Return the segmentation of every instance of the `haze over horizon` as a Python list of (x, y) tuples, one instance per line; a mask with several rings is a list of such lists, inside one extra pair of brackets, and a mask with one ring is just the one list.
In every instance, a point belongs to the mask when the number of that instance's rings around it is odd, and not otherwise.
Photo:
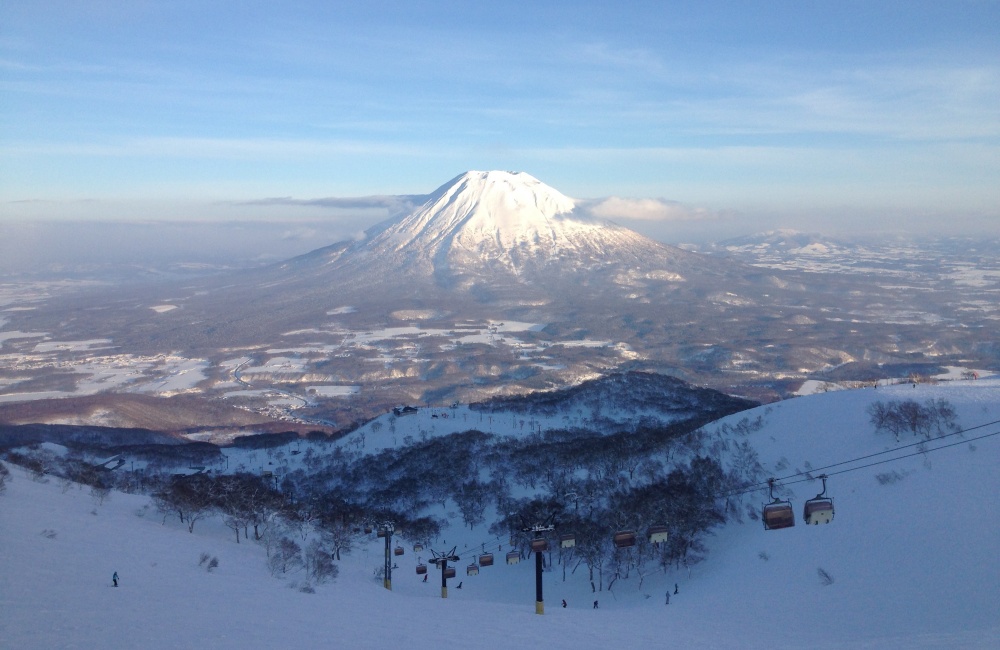
[(37, 2), (5, 7), (0, 35), (0, 224), (29, 220), (319, 220), (342, 224), (350, 233), (384, 218), (407, 195), (424, 195), (467, 169), (522, 170), (587, 205), (592, 212), (664, 241), (710, 232), (719, 238), (781, 227), (823, 232), (994, 233), (1000, 199), (1000, 51), (996, 49), (1000, 4), (974, 1), (813, 4), (649, 3), (544, 2), (527, 8), (448, 2), (418, 7), (402, 3), (203, 3), (139, 4), (111, 0), (100, 3)]

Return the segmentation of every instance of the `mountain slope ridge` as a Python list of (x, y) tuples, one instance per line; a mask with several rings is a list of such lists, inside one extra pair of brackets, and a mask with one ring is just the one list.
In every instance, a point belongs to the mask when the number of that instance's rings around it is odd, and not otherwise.
[(708, 263), (700, 256), (654, 241), (612, 222), (594, 219), (578, 212), (576, 202), (524, 172), (472, 171), (461, 174), (433, 192), (424, 204), (407, 215), (378, 224), (366, 233), (366, 238), (345, 248), (337, 245), (329, 249), (328, 266), (346, 268), (362, 283), (366, 275), (403, 272), (410, 276), (433, 276), (440, 285), (455, 289), (479, 282), (535, 282), (558, 275), (615, 266), (623, 268), (644, 267), (650, 272), (668, 266), (675, 281), (692, 272), (701, 272), (719, 265)]
[[(1000, 595), (1000, 571), (996, 563), (999, 476), (994, 470), (1000, 451), (995, 438), (838, 476), (829, 483), (838, 513), (830, 525), (764, 532), (759, 522), (727, 525), (711, 543), (709, 560), (665, 574), (621, 579), (613, 592), (591, 593), (584, 573), (562, 578), (559, 571), (544, 572), (545, 617), (534, 615), (534, 562), (486, 567), (443, 600), (433, 579), (424, 584), (413, 571), (417, 556), (407, 547), (389, 592), (370, 576), (382, 559), (384, 540), (371, 539), (343, 559), (339, 579), (305, 595), (289, 587), (296, 577), (273, 578), (266, 572), (264, 547), (237, 543), (220, 521), (203, 520), (191, 535), (175, 518), (163, 525), (158, 516), (137, 517), (147, 500), (119, 492), (99, 506), (85, 492), (33, 481), (19, 470), (0, 501), (0, 542), (10, 560), (0, 580), (0, 624), (11, 647), (160, 648), (209, 645), (223, 650), (258, 645), (317, 647), (336, 639), (339, 645), (366, 649), (405, 643), (409, 647), (481, 648), (518, 640), (554, 648), (580, 648), (606, 642), (657, 647), (666, 636), (685, 647), (802, 648), (991, 648), (1000, 640), (994, 609)], [(964, 427), (1000, 418), (1000, 380), (825, 393), (758, 408), (766, 426), (749, 437), (768, 468), (843, 460), (893, 445), (864, 426), (866, 405), (877, 399), (947, 399), (956, 406)], [(794, 507), (819, 490), (816, 482), (795, 486)], [(200, 552), (220, 557), (219, 568), (210, 573), (197, 564)], [(460, 533), (458, 525), (449, 531), (447, 548), (482, 535)], [(121, 589), (109, 588), (112, 571), (120, 573)], [(441, 618), (473, 624), (439, 625)], [(824, 585), (820, 568), (833, 580)], [(893, 482), (878, 479), (892, 472)], [(396, 624), (383, 627), (386, 615)], [(568, 609), (556, 606), (565, 597)]]

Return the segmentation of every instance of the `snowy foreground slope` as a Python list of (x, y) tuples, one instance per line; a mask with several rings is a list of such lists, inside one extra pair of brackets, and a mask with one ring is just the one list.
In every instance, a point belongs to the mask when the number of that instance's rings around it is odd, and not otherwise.
[[(690, 568), (647, 577), (641, 589), (634, 577), (596, 595), (579, 575), (564, 583), (556, 571), (545, 573), (546, 615), (534, 614), (533, 562), (484, 568), (477, 577), (465, 577), (461, 566), (446, 601), (441, 599), (434, 569), (427, 584), (413, 574), (414, 553), (401, 557), (391, 593), (372, 579), (372, 569), (381, 563), (381, 541), (357, 548), (341, 564), (340, 578), (308, 595), (269, 575), (260, 546), (236, 543), (219, 521), (201, 521), (191, 535), (173, 519), (164, 525), (151, 508), (140, 518), (148, 497), (116, 493), (101, 505), (79, 488), (64, 492), (55, 479), (41, 484), (11, 465), (12, 478), (0, 500), (0, 646), (14, 648), (372, 648), (507, 647), (590, 648), (607, 646), (709, 648), (1000, 648), (1000, 434), (972, 442), (972, 438), (1000, 431), (998, 423), (927, 445), (961, 444), (907, 459), (832, 475), (893, 456), (883, 455), (830, 468), (829, 494), (835, 497), (836, 517), (831, 525), (764, 531), (759, 521), (730, 524), (709, 540), (709, 559)], [(1000, 380), (982, 380), (837, 392), (794, 399), (730, 417), (730, 423), (760, 414), (764, 427), (749, 436), (767, 470), (780, 477), (857, 458), (913, 442), (874, 432), (865, 409), (871, 401), (947, 399), (957, 410), (962, 429), (1000, 420)], [(803, 501), (820, 490), (818, 481), (789, 485), (798, 517)], [(218, 558), (220, 566), (210, 573), (198, 564), (203, 552)], [(665, 605), (665, 592), (677, 582), (680, 591)], [(110, 587), (114, 570), (121, 576), (121, 588)], [(747, 501), (759, 506), (764, 497), (754, 494)], [(834, 581), (824, 585), (820, 568)]]

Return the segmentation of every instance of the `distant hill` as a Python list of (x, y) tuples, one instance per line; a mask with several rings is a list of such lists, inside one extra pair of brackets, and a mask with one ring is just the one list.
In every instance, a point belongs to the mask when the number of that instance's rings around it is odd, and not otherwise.
[(729, 414), (757, 406), (757, 402), (729, 396), (714, 390), (697, 387), (675, 377), (642, 372), (629, 372), (611, 374), (563, 389), (518, 396), (492, 398), (484, 402), (470, 405), (474, 411), (497, 412), (511, 411), (515, 413), (552, 416), (584, 410), (589, 414), (596, 413), (614, 422), (616, 418), (633, 423), (645, 417), (658, 423), (667, 423), (678, 420), (717, 419)]

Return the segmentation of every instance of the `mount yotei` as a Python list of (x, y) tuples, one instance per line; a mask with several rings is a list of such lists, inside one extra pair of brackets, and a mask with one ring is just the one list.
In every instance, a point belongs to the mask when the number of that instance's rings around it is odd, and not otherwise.
[(380, 309), (387, 315), (408, 310), (459, 313), (476, 304), (502, 319), (537, 319), (535, 308), (551, 311), (573, 305), (643, 300), (635, 290), (674, 291), (708, 278), (714, 284), (725, 277), (738, 277), (742, 271), (731, 265), (657, 242), (615, 224), (590, 218), (577, 209), (576, 202), (527, 174), (493, 171), (467, 172), (439, 188), (415, 211), (371, 228), (361, 241), (338, 243), (264, 271), (245, 286), (285, 287), (288, 300), (299, 306), (306, 295), (351, 302), (366, 311)]
[[(424, 197), (418, 208), (370, 228), (361, 239), (326, 246), (280, 264), (177, 283), (79, 292), (7, 314), (7, 327), (54, 341), (91, 342), (83, 355), (162, 359), (165, 355), (198, 365), (199, 379), (182, 387), (183, 391), (234, 395), (259, 409), (262, 402), (337, 424), (377, 414), (399, 404), (467, 402), (499, 394), (518, 394), (561, 387), (619, 370), (655, 371), (760, 400), (781, 396), (806, 378), (837, 368), (841, 378), (870, 379), (881, 364), (905, 363), (917, 369), (992, 356), (988, 313), (955, 309), (955, 294), (862, 274), (776, 268), (739, 262), (733, 256), (700, 254), (657, 242), (616, 224), (589, 217), (584, 205), (523, 172), (466, 172)], [(32, 390), (60, 390), (78, 396), (82, 368), (53, 367), (51, 378), (33, 376)], [(40, 355), (37, 338), (8, 339), (7, 348)], [(132, 379), (124, 390), (157, 393), (155, 371), (143, 389)]]
[(595, 220), (579, 214), (575, 202), (526, 173), (494, 172), (467, 172), (435, 191), (420, 208), (400, 219), (386, 223), (368, 231), (366, 240), (344, 247), (333, 247), (316, 251), (331, 267), (347, 271), (361, 286), (394, 280), (399, 272), (416, 281), (432, 279), (437, 286), (452, 292), (493, 286), (520, 287), (522, 291), (544, 295), (554, 282), (581, 274), (605, 273), (621, 284), (626, 281), (630, 269), (640, 270), (654, 279), (678, 282), (693, 273), (703, 272), (710, 267), (700, 257), (654, 241), (613, 223)]

